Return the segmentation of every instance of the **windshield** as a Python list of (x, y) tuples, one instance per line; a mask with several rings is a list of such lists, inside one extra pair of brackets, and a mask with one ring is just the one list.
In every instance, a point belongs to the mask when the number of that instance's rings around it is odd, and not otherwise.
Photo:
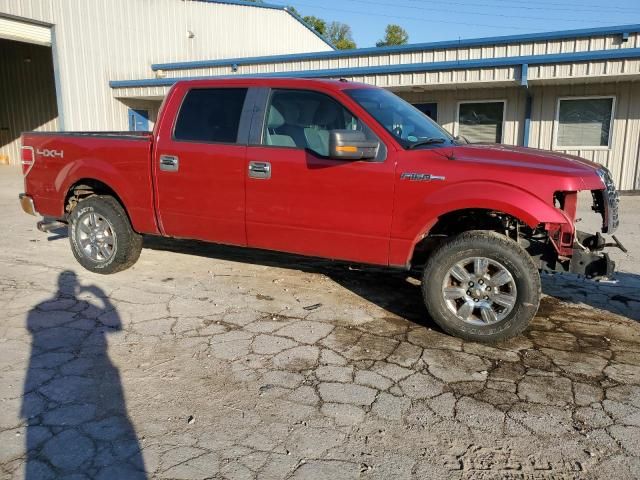
[(429, 117), (396, 95), (386, 90), (378, 88), (345, 89), (344, 92), (368, 112), (379, 123), (405, 148), (411, 148), (423, 145), (441, 146), (445, 144), (451, 145), (454, 141), (453, 137)]

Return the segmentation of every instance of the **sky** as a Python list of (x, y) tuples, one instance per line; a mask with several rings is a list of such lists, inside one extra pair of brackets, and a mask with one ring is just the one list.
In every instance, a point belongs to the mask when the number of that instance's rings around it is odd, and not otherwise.
[(335, 20), (350, 24), (357, 47), (372, 47), (383, 35), (387, 23), (398, 23), (409, 33), (409, 43), (414, 43), (530, 33), (640, 23), (640, 0), (394, 0), (298, 0), (282, 1), (276, 0), (268, 3), (292, 4), (303, 16), (312, 15), (331, 21)]

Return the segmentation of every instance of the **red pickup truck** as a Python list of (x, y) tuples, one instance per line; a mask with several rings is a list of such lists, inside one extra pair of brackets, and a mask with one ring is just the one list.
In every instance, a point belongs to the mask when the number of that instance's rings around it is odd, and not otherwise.
[(606, 245), (602, 235), (581, 233), (574, 228), (578, 191), (591, 190), (594, 210), (602, 216), (602, 232), (612, 234), (618, 225), (618, 197), (608, 169), (578, 157), (503, 145), (470, 144), (452, 136), (412, 106), (386, 90), (352, 82), (277, 78), (239, 78), (178, 82), (166, 96), (153, 133), (107, 132), (24, 133), (22, 152), (25, 192), (19, 196), (24, 211), (46, 217), (39, 225), (43, 231), (67, 223), (72, 251), (80, 265), (96, 273), (113, 273), (131, 266), (141, 254), (142, 234), (193, 239), (406, 269), (423, 268), (423, 295), (430, 315), (445, 331), (469, 339), (493, 343), (522, 332), (538, 309), (541, 292), (539, 270), (570, 271), (593, 277), (612, 275), (615, 264), (601, 251)]

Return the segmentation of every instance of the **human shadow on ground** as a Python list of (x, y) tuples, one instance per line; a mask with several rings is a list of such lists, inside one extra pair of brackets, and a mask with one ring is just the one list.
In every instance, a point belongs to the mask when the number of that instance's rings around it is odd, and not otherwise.
[(28, 314), (27, 327), (31, 335), (31, 351), (25, 383), (21, 415), (27, 422), (25, 480), (41, 480), (57, 478), (146, 479), (145, 467), (135, 430), (128, 416), (119, 371), (109, 359), (106, 334), (122, 329), (119, 315), (107, 296), (98, 286), (82, 286), (73, 271), (64, 271), (58, 277), (58, 290), (53, 297), (33, 307)]

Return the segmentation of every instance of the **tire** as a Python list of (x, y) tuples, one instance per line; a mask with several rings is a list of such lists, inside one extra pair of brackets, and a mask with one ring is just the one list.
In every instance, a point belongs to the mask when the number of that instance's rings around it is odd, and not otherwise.
[(517, 335), (524, 331), (538, 310), (541, 293), (540, 277), (537, 267), (527, 252), (513, 240), (492, 231), (470, 231), (458, 235), (446, 241), (431, 255), (426, 264), (422, 281), (423, 297), (428, 311), (432, 318), (445, 332), (466, 340), (488, 343), (496, 343)]
[(76, 259), (84, 268), (95, 273), (106, 274), (115, 273), (126, 269), (133, 265), (139, 257), (142, 246), (142, 237), (132, 229), (128, 216), (118, 201), (110, 196), (94, 195), (79, 201), (69, 217), (69, 237), (72, 251)]

